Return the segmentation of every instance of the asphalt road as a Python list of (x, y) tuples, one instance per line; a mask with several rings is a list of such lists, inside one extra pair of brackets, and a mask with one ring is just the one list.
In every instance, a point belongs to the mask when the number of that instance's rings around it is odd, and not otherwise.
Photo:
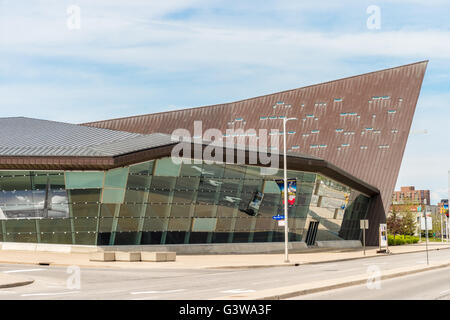
[(437, 270), (429, 271), (381, 281), (378, 287), (374, 286), (361, 285), (344, 288), (313, 294), (295, 297), (288, 300), (450, 300), (450, 268), (443, 268)]
[[(0, 264), (0, 272), (13, 274), (28, 277), (36, 281), (32, 284), (27, 286), (4, 289), (0, 289), (0, 299), (125, 299), (129, 300), (154, 299), (209, 299), (250, 292), (333, 278), (343, 277), (361, 274), (370, 276), (374, 268), (382, 271), (417, 265), (426, 265), (426, 256), (425, 252), (387, 256), (380, 256), (356, 260), (308, 265), (302, 265), (295, 267), (281, 267), (246, 269), (123, 269), (105, 268), (101, 269), (85, 268), (80, 269), (79, 288), (77, 282), (76, 272), (69, 273), (66, 267)], [(435, 298), (435, 294), (426, 295), (423, 288), (440, 282), (439, 292), (450, 289), (450, 277), (440, 278), (439, 274), (445, 274), (444, 269), (436, 270), (436, 276), (431, 277), (419, 286), (412, 289), (420, 299)], [(396, 281), (400, 279), (382, 281), (382, 290), (376, 290), (368, 293), (367, 299), (388, 299), (391, 295), (387, 295), (390, 281)], [(430, 251), (430, 261), (435, 262), (450, 261), (450, 250)], [(354, 298), (366, 298), (356, 290), (354, 295), (347, 293)], [(413, 294), (402, 289), (400, 293)], [(401, 282), (398, 288), (403, 288)], [(317, 299), (323, 299), (319, 294)]]

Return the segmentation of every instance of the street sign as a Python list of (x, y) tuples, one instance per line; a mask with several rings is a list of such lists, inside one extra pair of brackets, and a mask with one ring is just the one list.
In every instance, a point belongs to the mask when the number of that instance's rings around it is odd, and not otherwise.
[(420, 220), (421, 230), (431, 230), (432, 228), (432, 217), (426, 217), (426, 222), (425, 224), (425, 219), (424, 217), (420, 217)]
[(278, 226), (285, 226), (285, 220), (278, 220)]
[(387, 246), (387, 224), (380, 224), (379, 232), (380, 238), (380, 243), (379, 241), (380, 249)]
[(360, 229), (369, 229), (369, 220), (365, 219), (361, 219), (360, 222)]
[(272, 219), (275, 220), (279, 221), (280, 220), (284, 220), (285, 218), (285, 216), (283, 215), (275, 215), (277, 216), (272, 216)]

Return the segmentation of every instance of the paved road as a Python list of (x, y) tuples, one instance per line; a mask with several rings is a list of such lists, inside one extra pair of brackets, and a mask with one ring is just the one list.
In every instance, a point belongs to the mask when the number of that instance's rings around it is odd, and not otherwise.
[(450, 268), (440, 269), (381, 281), (379, 287), (375, 286), (373, 282), (369, 287), (366, 285), (361, 285), (344, 288), (313, 294), (295, 297), (288, 300), (450, 300)]
[[(290, 267), (257, 268), (253, 269), (154, 269), (148, 270), (144, 269), (82, 268), (80, 272), (80, 289), (76, 288), (76, 281), (70, 283), (73, 287), (67, 286), (67, 282), (74, 274), (68, 274), (66, 267), (54, 267), (31, 265), (22, 265), (0, 264), (0, 272), (24, 276), (35, 279), (35, 283), (27, 286), (5, 289), (0, 289), (0, 299), (156, 299), (207, 299), (221, 297), (315, 281), (361, 274), (369, 275), (368, 270), (376, 266), (382, 270), (387, 270), (416, 265), (426, 265), (426, 256), (424, 252), (416, 253), (377, 257), (347, 261)], [(450, 250), (430, 251), (430, 261), (436, 262), (450, 261)]]

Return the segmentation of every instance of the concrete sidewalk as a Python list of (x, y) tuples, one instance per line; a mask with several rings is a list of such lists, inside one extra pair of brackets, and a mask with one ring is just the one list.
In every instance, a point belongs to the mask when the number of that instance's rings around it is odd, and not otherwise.
[[(366, 254), (364, 257), (362, 248), (341, 250), (323, 249), (319, 250), (315, 249), (300, 253), (293, 253), (289, 255), (290, 263), (284, 263), (284, 254), (254, 254), (232, 255), (178, 255), (175, 262), (95, 262), (89, 261), (89, 253), (73, 253), (0, 250), (0, 263), (25, 264), (35, 264), (57, 266), (65, 266), (76, 265), (80, 267), (99, 268), (143, 268), (147, 269), (156, 268), (192, 268), (198, 269), (209, 268), (251, 268), (281, 266), (287, 266), (339, 261), (381, 256), (386, 254), (376, 254), (377, 248), (372, 247), (366, 249)], [(389, 247), (391, 254), (398, 254), (425, 251), (425, 243), (418, 244)], [(429, 250), (450, 249), (450, 244), (443, 243), (429, 243)]]

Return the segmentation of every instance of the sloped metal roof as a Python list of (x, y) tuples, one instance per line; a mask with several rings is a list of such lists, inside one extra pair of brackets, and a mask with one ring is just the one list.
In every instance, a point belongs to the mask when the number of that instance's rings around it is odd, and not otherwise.
[(151, 134), (140, 134), (104, 129), (82, 126), (74, 124), (21, 117), (12, 117), (10, 118), (0, 118), (0, 156), (39, 156), (43, 157), (56, 156), (62, 156), (105, 157), (116, 156), (168, 144), (173, 143), (170, 135), (157, 133)]

